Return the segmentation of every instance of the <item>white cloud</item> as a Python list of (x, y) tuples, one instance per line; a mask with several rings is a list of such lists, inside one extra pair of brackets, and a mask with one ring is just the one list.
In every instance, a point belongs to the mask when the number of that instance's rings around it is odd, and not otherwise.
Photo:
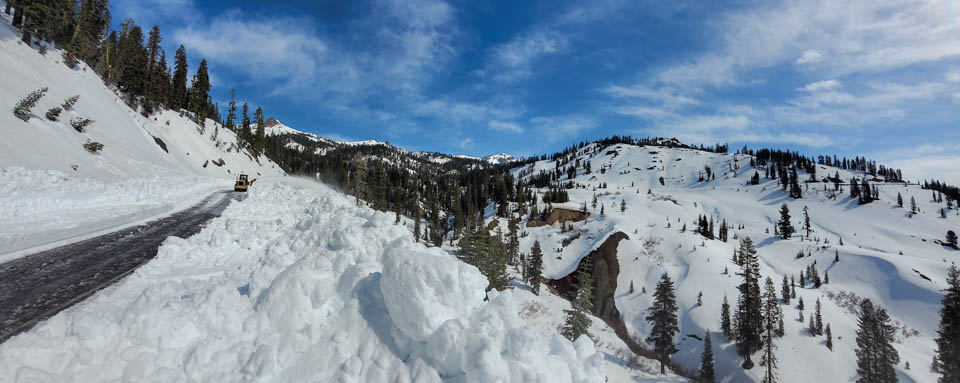
[[(754, 69), (768, 68), (787, 63), (813, 63), (815, 59), (823, 60), (817, 67), (836, 77), (853, 73), (875, 73), (925, 63), (960, 57), (960, 24), (956, 23), (952, 1), (942, 0), (927, 1), (861, 0), (839, 2), (827, 0), (812, 0), (764, 5), (758, 8), (726, 15), (715, 26), (720, 48), (693, 58), (688, 61), (661, 69), (657, 77), (660, 81), (692, 87), (736, 85), (742, 82), (741, 75)], [(824, 52), (830, 52), (830, 59), (826, 61)]]
[(505, 107), (501, 108), (482, 104), (478, 104), (466, 102), (450, 102), (442, 100), (431, 100), (418, 104), (413, 108), (412, 113), (415, 116), (426, 117), (436, 117), (455, 122), (509, 119), (518, 116), (520, 112), (509, 107)]
[(634, 117), (647, 120), (656, 120), (678, 116), (669, 110), (663, 108), (646, 106), (624, 106), (611, 109), (615, 113), (626, 116)]
[(532, 70), (535, 60), (546, 55), (561, 53), (567, 49), (567, 41), (565, 36), (554, 30), (546, 29), (532, 31), (517, 37), (506, 43), (493, 47), (491, 63), (484, 72), (492, 75), (499, 80), (510, 82), (528, 77), (532, 74)]
[(546, 141), (551, 143), (559, 141), (571, 141), (577, 138), (579, 134), (593, 129), (598, 126), (598, 122), (593, 118), (586, 116), (575, 114), (574, 115), (556, 116), (546, 116), (534, 117), (529, 122), (538, 129), (541, 135)]
[(512, 122), (495, 121), (491, 121), (488, 123), (488, 127), (493, 130), (517, 133), (523, 133), (524, 131), (523, 127), (522, 127), (517, 124)]
[(191, 54), (204, 57), (218, 65), (228, 67), (254, 81), (272, 86), (272, 94), (295, 94), (323, 99), (326, 107), (346, 113), (354, 113), (372, 97), (397, 98), (395, 104), (416, 103), (423, 99), (423, 90), (457, 53), (451, 41), (457, 34), (453, 10), (446, 2), (437, 0), (418, 0), (411, 2), (392, 0), (379, 0), (372, 3), (373, 10), (356, 19), (345, 21), (342, 29), (349, 38), (326, 34), (308, 18), (254, 15), (232, 10), (211, 18), (212, 22), (194, 22), (174, 33), (174, 40), (183, 43)]
[(951, 71), (946, 73), (944, 77), (947, 82), (960, 82), (960, 71)]
[(800, 90), (812, 93), (815, 92), (828, 90), (832, 90), (840, 87), (840, 82), (835, 80), (825, 80), (808, 84), (802, 88), (798, 89)]
[(809, 64), (820, 62), (824, 56), (823, 52), (816, 50), (809, 49), (803, 52), (803, 53), (794, 63), (798, 65)]
[(626, 98), (631, 97), (636, 98), (640, 98), (654, 101), (672, 109), (687, 105), (698, 104), (698, 100), (689, 96), (681, 94), (674, 89), (669, 87), (661, 87), (654, 89), (641, 84), (636, 85), (624, 87), (625, 86), (611, 85), (603, 89), (603, 92), (615, 97)]
[(458, 143), (458, 147), (461, 149), (467, 149), (473, 146), (475, 141), (471, 138), (464, 138)]

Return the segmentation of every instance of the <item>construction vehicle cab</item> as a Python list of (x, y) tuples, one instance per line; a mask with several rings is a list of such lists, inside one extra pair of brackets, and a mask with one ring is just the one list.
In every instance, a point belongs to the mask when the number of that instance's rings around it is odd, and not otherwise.
[(244, 174), (240, 174), (238, 179), (235, 184), (234, 190), (240, 192), (246, 192), (249, 186), (252, 185), (253, 181), (250, 181), (248, 175)]

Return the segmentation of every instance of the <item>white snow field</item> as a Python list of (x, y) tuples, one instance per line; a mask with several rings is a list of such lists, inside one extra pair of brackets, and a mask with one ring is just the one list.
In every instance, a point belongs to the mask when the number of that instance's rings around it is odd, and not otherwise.
[(310, 382), (603, 382), (604, 357), (587, 337), (572, 343), (556, 334), (541, 334), (517, 315), (522, 301), (511, 291), (490, 294), (484, 302), (485, 279), (477, 270), (444, 251), (414, 243), (405, 225), (393, 226), (393, 216), (356, 206), (353, 200), (320, 184), (289, 178), (283, 183), (266, 181), (252, 188), (246, 201), (233, 203), (198, 234), (187, 239), (168, 237), (157, 256), (126, 279), (0, 345), (0, 382), (180, 381), (227, 382), (249, 381)]
[[(829, 282), (816, 289), (809, 282), (805, 288), (797, 287), (797, 296), (803, 298), (805, 319), (811, 317), (816, 299), (821, 299), (824, 323), (832, 325), (834, 348), (832, 352), (825, 347), (825, 336), (809, 336), (807, 321), (798, 322), (797, 300), (783, 306), (786, 336), (776, 340), (780, 379), (785, 382), (843, 382), (855, 380), (855, 299), (868, 298), (887, 309), (899, 328), (895, 345), (902, 359), (897, 368), (901, 381), (932, 382), (937, 379), (929, 367), (933, 359), (940, 304), (947, 266), (960, 260), (960, 253), (934, 242), (943, 239), (947, 231), (960, 229), (959, 211), (947, 209), (947, 219), (940, 218), (940, 209), (947, 206), (932, 201), (932, 192), (915, 185), (879, 185), (881, 200), (860, 206), (846, 188), (831, 200), (832, 184), (811, 183), (801, 199), (792, 199), (760, 170), (761, 184), (747, 185), (754, 172), (748, 155), (717, 154), (687, 149), (622, 145), (603, 147), (591, 155), (594, 144), (580, 151), (580, 161), (590, 161), (593, 172), (587, 176), (581, 166), (574, 181), (587, 187), (569, 189), (570, 202), (562, 205), (579, 211), (584, 201), (590, 206), (594, 187), (606, 214), (601, 218), (599, 204), (586, 222), (574, 222), (571, 232), (563, 232), (559, 225), (523, 229), (530, 234), (521, 239), (521, 251), (528, 252), (534, 240), (539, 240), (544, 250), (544, 276), (558, 279), (575, 269), (578, 261), (618, 230), (630, 236), (617, 248), (620, 267), (615, 302), (632, 336), (646, 338), (650, 332), (645, 318), (660, 273), (667, 272), (675, 282), (679, 310), (680, 330), (675, 340), (680, 351), (672, 357), (686, 369), (698, 370), (703, 343), (687, 334), (702, 336), (707, 329), (712, 330), (717, 373), (726, 382), (760, 381), (764, 370), (759, 366), (743, 372), (733, 342), (726, 340), (720, 332), (720, 307), (725, 294), (733, 308), (737, 304), (738, 266), (730, 259), (741, 238), (750, 236), (758, 249), (762, 274), (772, 278), (779, 293), (783, 275), (795, 277), (814, 261), (820, 274), (829, 273)], [(731, 225), (730, 241), (706, 240), (694, 232), (698, 215), (714, 216), (718, 229), (723, 218)], [(782, 202), (788, 204), (797, 234), (784, 241), (772, 235)], [(556, 163), (548, 160), (513, 170), (517, 176), (524, 169), (555, 171)], [(803, 207), (808, 207), (813, 229), (809, 240), (802, 240)], [(717, 174), (714, 181), (698, 183), (698, 175), (707, 165)], [(817, 166), (818, 178), (835, 175), (837, 168)], [(915, 197), (921, 213), (909, 218), (910, 197)], [(864, 174), (839, 170), (842, 180)], [(895, 205), (898, 191), (905, 201), (904, 209)], [(563, 247), (562, 240), (580, 234), (580, 238)], [(703, 292), (703, 306), (697, 307), (696, 296)], [(627, 211), (620, 213), (620, 200), (626, 201)], [(795, 259), (799, 250), (810, 256)], [(801, 183), (809, 177), (801, 171)], [(558, 182), (567, 183), (566, 174)], [(598, 188), (605, 181), (609, 188)], [(629, 292), (631, 281), (636, 292)], [(841, 261), (833, 262), (836, 253)]]
[[(237, 150), (235, 134), (208, 119), (202, 135), (199, 125), (176, 112), (166, 111), (146, 118), (130, 108), (82, 62), (74, 70), (63, 65), (60, 51), (51, 47), (45, 55), (23, 44), (10, 24), (10, 16), (0, 15), (0, 100), (0, 214), (0, 262), (8, 260), (25, 249), (75, 239), (109, 228), (115, 228), (176, 211), (201, 200), (214, 190), (231, 188), (231, 180), (241, 171), (254, 177), (283, 175), (281, 168), (265, 157)], [(13, 106), (32, 91), (44, 87), (50, 89), (34, 108), (28, 123), (16, 118), (12, 112)], [(81, 96), (72, 110), (62, 112), (57, 121), (49, 121), (45, 112), (75, 95)], [(69, 125), (74, 117), (90, 118), (96, 121), (81, 134)], [(102, 143), (104, 147), (98, 154), (89, 153), (82, 145), (89, 140)]]

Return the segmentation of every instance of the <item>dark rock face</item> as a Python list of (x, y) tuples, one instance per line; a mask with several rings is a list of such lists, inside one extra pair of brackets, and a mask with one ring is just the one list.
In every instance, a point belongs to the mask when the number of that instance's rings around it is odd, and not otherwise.
[(617, 278), (619, 274), (619, 264), (617, 258), (617, 248), (621, 240), (630, 240), (624, 232), (617, 232), (608, 237), (600, 246), (583, 259), (575, 271), (563, 278), (549, 281), (549, 285), (557, 290), (560, 295), (571, 300), (576, 293), (577, 275), (581, 269), (585, 259), (589, 258), (592, 264), (592, 273), (594, 281), (593, 300), (593, 314), (609, 322), (621, 322), (620, 313), (616, 307), (614, 297), (617, 286)]

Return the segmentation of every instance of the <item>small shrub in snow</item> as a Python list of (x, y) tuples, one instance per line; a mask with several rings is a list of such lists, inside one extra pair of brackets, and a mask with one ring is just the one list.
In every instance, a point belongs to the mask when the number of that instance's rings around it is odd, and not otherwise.
[(82, 134), (84, 132), (86, 127), (93, 123), (95, 121), (88, 118), (81, 118), (78, 117), (71, 119), (70, 123), (73, 128)]
[(24, 121), (29, 121), (30, 115), (30, 111), (45, 94), (49, 88), (45, 87), (40, 89), (39, 89), (32, 92), (27, 96), (16, 104), (13, 110), (14, 115), (18, 118)]
[(92, 140), (87, 140), (87, 141), (83, 146), (85, 149), (91, 153), (97, 153), (101, 151), (103, 149), (104, 145), (98, 142), (90, 141)]
[(66, 111), (72, 110), (73, 107), (78, 100), (80, 95), (76, 95), (71, 97), (64, 101), (62, 105), (63, 110), (68, 110)]
[(56, 107), (49, 109), (46, 114), (46, 118), (51, 121), (57, 121), (60, 114), (62, 110), (63, 109), (59, 107)]

